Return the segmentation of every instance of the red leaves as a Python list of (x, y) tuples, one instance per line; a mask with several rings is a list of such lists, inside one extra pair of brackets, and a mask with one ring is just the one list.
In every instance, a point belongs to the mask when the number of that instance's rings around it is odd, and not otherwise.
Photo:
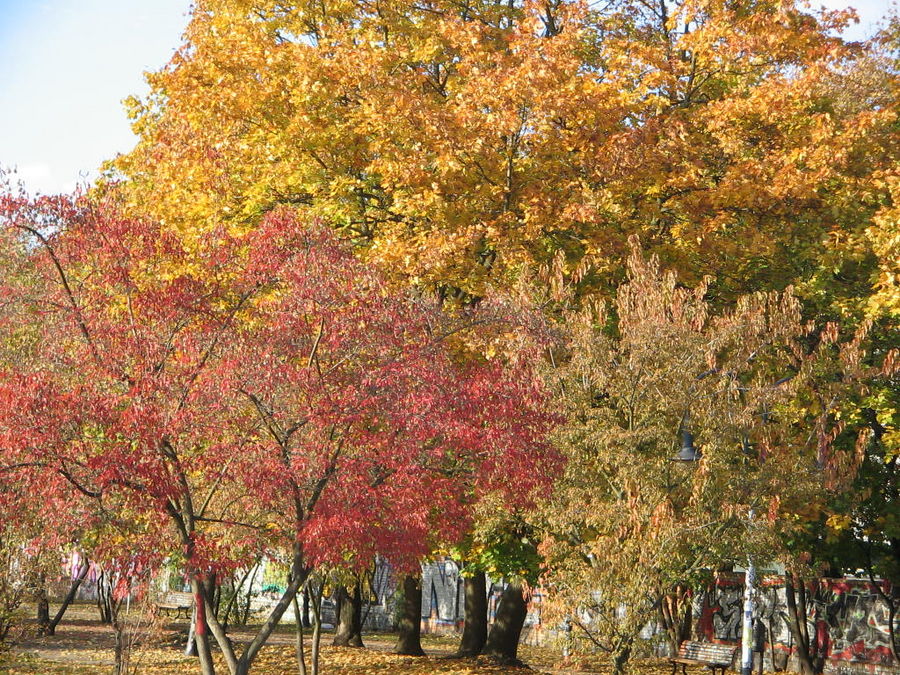
[(288, 211), (271, 212), (253, 232), (239, 237), (218, 230), (199, 236), (194, 251), (181, 251), (172, 237), (152, 223), (122, 219), (111, 206), (74, 202), (27, 204), (6, 198), (0, 217), (14, 228), (26, 222), (52, 222), (54, 229), (25, 250), (22, 276), (9, 275), (0, 292), (11, 299), (2, 318), (24, 321), (32, 336), (31, 350), (0, 374), (0, 429), (5, 462), (18, 457), (33, 465), (18, 478), (33, 475), (35, 468), (66, 480), (48, 483), (53, 492), (82, 500), (104, 528), (112, 528), (127, 542), (117, 554), (148, 560), (187, 554), (194, 569), (225, 569), (270, 548), (302, 543), (310, 563), (364, 564), (378, 551), (403, 566), (426, 554), (437, 541), (457, 540), (468, 525), (469, 506), (482, 492), (501, 490), (514, 505), (525, 504), (554, 473), (559, 461), (542, 439), (553, 418), (543, 413), (544, 397), (525, 367), (505, 368), (497, 364), (453, 364), (435, 328), (443, 321), (436, 304), (389, 290), (379, 275), (349, 254), (324, 227), (303, 225)]

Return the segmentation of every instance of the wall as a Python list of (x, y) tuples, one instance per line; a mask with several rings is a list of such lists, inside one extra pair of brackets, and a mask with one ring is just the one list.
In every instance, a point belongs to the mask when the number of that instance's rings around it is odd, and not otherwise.
[[(826, 645), (825, 673), (829, 675), (860, 675), (864, 673), (899, 673), (900, 667), (894, 661), (890, 648), (888, 626), (888, 608), (870, 581), (855, 579), (820, 579), (810, 584), (807, 603), (809, 632)], [(742, 574), (720, 576), (707, 592), (696, 594), (694, 606), (694, 639), (740, 644), (744, 579)], [(453, 562), (443, 561), (423, 565), (423, 630), (430, 632), (461, 630), (464, 611), (462, 581)], [(783, 578), (778, 575), (761, 579), (757, 596), (758, 642), (765, 641), (764, 662), (767, 671), (776, 668), (797, 667), (791, 655), (794, 642), (784, 617), (788, 614)], [(522, 640), (530, 644), (548, 643), (556, 635), (555, 626), (544, 626), (541, 616), (542, 590), (536, 589), (531, 600)], [(493, 617), (502, 587), (499, 583), (489, 584), (489, 616)], [(658, 625), (650, 624), (641, 637), (649, 638), (662, 630)]]
[[(873, 584), (862, 579), (818, 579), (808, 585), (807, 620), (809, 633), (825, 648), (826, 672), (846, 674), (886, 670), (899, 671), (890, 649), (888, 608)], [(719, 579), (707, 593), (702, 594), (695, 604), (696, 634), (703, 639), (734, 643), (740, 643), (743, 584), (743, 575), (731, 575)], [(763, 639), (767, 642), (765, 655), (767, 667), (771, 668), (773, 657), (777, 666), (782, 666), (793, 649), (794, 641), (784, 617), (788, 615), (783, 577), (765, 577), (759, 585), (756, 615), (764, 627)], [(885, 582), (884, 590), (890, 594)]]

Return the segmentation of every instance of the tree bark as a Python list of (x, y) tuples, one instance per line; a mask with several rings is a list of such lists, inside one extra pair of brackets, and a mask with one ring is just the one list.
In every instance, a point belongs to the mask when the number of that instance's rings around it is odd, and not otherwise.
[(338, 625), (332, 646), (340, 646), (363, 647), (361, 632), (362, 603), (360, 586), (357, 582), (354, 586), (352, 593), (348, 593), (346, 587), (340, 586), (337, 591), (338, 598), (336, 608), (338, 615)]
[(421, 643), (421, 616), (422, 594), (421, 579), (420, 575), (405, 575), (402, 582), (403, 586), (403, 603), (401, 609), (401, 615), (399, 623), (399, 636), (394, 652), (401, 655), (418, 656), (425, 656)]
[(672, 656), (677, 655), (680, 643), (691, 639), (692, 600), (690, 590), (677, 585), (673, 591), (663, 596), (659, 605), (663, 625), (667, 632), (670, 652)]
[(628, 638), (622, 640), (617, 644), (613, 654), (613, 675), (623, 675), (626, 671), (626, 667), (631, 655), (633, 643), (633, 638)]
[(189, 625), (188, 636), (184, 651), (184, 655), (187, 656), (197, 657), (199, 655), (196, 644), (195, 635), (197, 609), (195, 605), (192, 611)]
[(486, 574), (482, 572), (477, 572), (464, 578), (464, 623), (462, 636), (456, 656), (460, 658), (473, 657), (480, 655), (487, 640), (488, 631), (487, 614), (487, 600)]
[(108, 625), (112, 624), (112, 597), (111, 599), (112, 589), (108, 576), (101, 570), (100, 574), (97, 581), (97, 605), (101, 623)]
[(212, 657), (205, 599), (205, 589), (201, 580), (196, 576), (191, 577), (191, 589), (194, 596), (194, 601), (196, 612), (194, 636), (198, 654), (202, 675), (215, 675), (215, 668)]
[(785, 586), (788, 615), (786, 621), (796, 644), (796, 652), (802, 675), (817, 675), (822, 671), (817, 665), (818, 660), (813, 652), (808, 631), (805, 580), (800, 576), (788, 571), (785, 575)]
[(310, 593), (308, 587), (303, 589), (302, 606), (302, 626), (305, 628), (310, 628), (312, 624), (310, 617)]
[(37, 594), (36, 617), (38, 628), (38, 635), (44, 635), (50, 622), (49, 611), (49, 601), (44, 580), (42, 577)]
[(300, 615), (300, 605), (295, 594), (292, 601), (295, 617), (295, 653), (298, 663), (299, 675), (307, 675), (307, 667), (305, 658), (304, 637), (304, 627), (302, 618)]
[(511, 582), (506, 587), (500, 601), (495, 618), (482, 653), (503, 664), (518, 664), (517, 652), (519, 642), (527, 611), (521, 584), (517, 582)]
[(46, 635), (54, 635), (56, 628), (63, 617), (66, 611), (74, 599), (80, 586), (87, 574), (89, 569), (89, 562), (85, 558), (77, 576), (73, 581), (67, 594), (60, 607), (51, 621), (46, 625)]

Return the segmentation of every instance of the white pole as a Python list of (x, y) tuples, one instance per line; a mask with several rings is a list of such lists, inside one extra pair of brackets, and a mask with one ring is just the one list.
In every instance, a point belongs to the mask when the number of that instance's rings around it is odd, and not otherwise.
[[(741, 675), (751, 675), (753, 666), (753, 622), (754, 600), (755, 569), (752, 559), (748, 554), (748, 562), (745, 574), (745, 580), (742, 633), (742, 642)], [(750, 515), (751, 525), (755, 514), (751, 508)]]

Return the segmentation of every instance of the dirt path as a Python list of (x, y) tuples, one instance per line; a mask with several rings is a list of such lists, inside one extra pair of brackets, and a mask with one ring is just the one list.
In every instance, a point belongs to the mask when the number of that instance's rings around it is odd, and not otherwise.
[[(114, 634), (110, 627), (99, 622), (96, 609), (89, 605), (77, 605), (71, 608), (53, 636), (25, 638), (0, 664), (0, 672), (13, 674), (36, 673), (43, 675), (97, 675), (110, 672), (114, 664)], [(426, 658), (400, 657), (392, 654), (396, 638), (389, 634), (372, 634), (364, 637), (366, 649), (331, 648), (331, 635), (327, 634), (323, 636), (323, 673), (327, 675), (349, 673), (373, 673), (423, 675), (435, 673), (523, 673), (521, 669), (499, 668), (486, 663), (448, 659), (456, 649), (457, 637), (424, 635), (423, 642)], [(196, 659), (182, 655), (188, 627), (186, 619), (173, 620), (165, 619), (144, 641), (144, 645), (134, 653), (138, 673), (171, 673), (187, 675), (197, 672)], [(261, 675), (296, 673), (294, 654), (295, 635), (293, 625), (280, 626), (261, 653), (258, 671)], [(549, 649), (522, 647), (521, 657), (532, 666), (534, 672), (573, 675), (592, 671), (559, 670), (556, 661), (558, 654)], [(231, 632), (236, 643), (251, 641), (255, 631), (252, 627)], [(309, 649), (309, 634), (305, 642)]]

